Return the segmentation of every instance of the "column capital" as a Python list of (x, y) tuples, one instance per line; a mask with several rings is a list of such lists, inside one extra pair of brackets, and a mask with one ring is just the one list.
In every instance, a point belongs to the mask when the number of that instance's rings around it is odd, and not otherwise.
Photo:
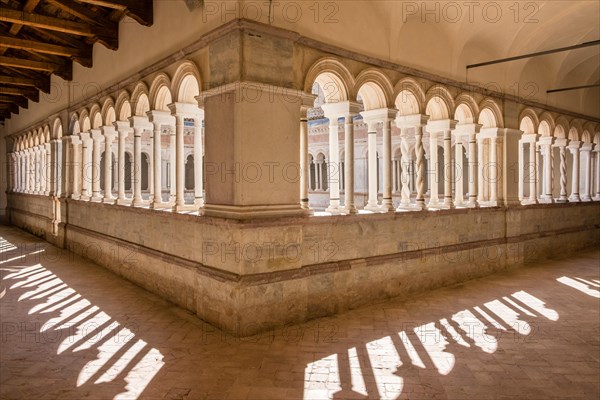
[(110, 125), (111, 126), (101, 126), (100, 129), (102, 133), (103, 136), (108, 139), (111, 140), (116, 136), (117, 132), (114, 126)]
[(394, 109), (384, 108), (379, 108), (381, 109), (376, 109), (364, 111), (360, 113), (364, 120), (367, 124), (374, 123), (390, 121), (395, 120), (397, 115), (398, 111)]
[(430, 118), (428, 115), (421, 114), (403, 115), (398, 114), (395, 120), (396, 126), (401, 129), (404, 128), (410, 128), (421, 127), (425, 126)]
[(538, 140), (538, 145), (543, 146), (547, 146), (552, 145), (554, 138), (551, 136), (541, 136)]
[(484, 125), (473, 123), (458, 123), (455, 128), (453, 132), (458, 135), (469, 135), (476, 134), (480, 132), (483, 126)]
[(94, 138), (94, 142), (98, 142), (99, 140), (103, 139), (103, 137), (101, 129), (90, 129), (90, 133), (93, 140)]
[(566, 147), (567, 145), (567, 139), (565, 138), (557, 138), (554, 140), (554, 144), (553, 147)]
[(569, 143), (567, 147), (572, 150), (575, 150), (580, 148), (582, 142), (573, 140), (572, 139)]
[(340, 102), (332, 103), (328, 103), (321, 105), (321, 107), (324, 113), (325, 117), (329, 119), (330, 121), (345, 117), (348, 115), (355, 115), (359, 113), (360, 108), (360, 104), (355, 102), (347, 101), (342, 101)]
[[(130, 121), (116, 121), (112, 124), (119, 133), (128, 133), (130, 132), (132, 127)], [(141, 117), (146, 119), (147, 122), (147, 118), (143, 117)]]
[(167, 106), (170, 110), (172, 115), (176, 117), (191, 118), (202, 118), (204, 115), (204, 110), (199, 108), (197, 104), (174, 102)]
[(440, 132), (446, 131), (450, 131), (455, 129), (458, 121), (450, 119), (445, 119), (441, 120), (429, 120), (426, 125), (426, 131), (430, 133), (430, 134)]
[(152, 110), (147, 112), (147, 114), (149, 122), (154, 123), (166, 124), (173, 125), (175, 124), (175, 119), (169, 111)]
[(583, 142), (580, 148), (580, 151), (592, 151), (594, 145), (591, 143), (584, 142), (584, 144)]

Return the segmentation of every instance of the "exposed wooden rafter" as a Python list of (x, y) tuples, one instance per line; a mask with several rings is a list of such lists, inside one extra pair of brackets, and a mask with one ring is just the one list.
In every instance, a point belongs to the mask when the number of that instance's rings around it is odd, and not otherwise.
[(152, 0), (12, 0), (3, 0), (0, 4), (0, 121), (18, 111), (18, 107), (28, 107), (28, 100), (39, 101), (39, 90), (49, 94), (52, 74), (67, 80), (72, 80), (73, 60), (85, 67), (92, 67), (92, 50), (94, 43), (99, 43), (112, 50), (118, 49), (118, 36), (119, 20), (127, 15), (146, 27), (153, 23), (153, 4)]

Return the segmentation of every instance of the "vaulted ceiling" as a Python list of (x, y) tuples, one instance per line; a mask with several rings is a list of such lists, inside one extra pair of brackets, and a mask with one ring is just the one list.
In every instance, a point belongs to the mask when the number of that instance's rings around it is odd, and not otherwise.
[(54, 74), (66, 80), (72, 80), (73, 61), (85, 67), (92, 67), (93, 63), (92, 51), (93, 45), (97, 42), (112, 50), (118, 50), (119, 22), (123, 17), (128, 16), (142, 25), (149, 26), (153, 23), (153, 0), (0, 0), (0, 121), (10, 117), (12, 113), (19, 113), (19, 108), (28, 108), (28, 100), (39, 102), (40, 92), (50, 93), (50, 76)]

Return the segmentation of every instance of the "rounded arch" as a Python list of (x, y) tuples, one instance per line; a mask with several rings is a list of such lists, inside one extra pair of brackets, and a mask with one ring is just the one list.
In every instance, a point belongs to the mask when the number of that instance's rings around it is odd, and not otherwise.
[(540, 116), (540, 124), (538, 128), (538, 133), (543, 136), (551, 136), (555, 129), (555, 121), (553, 117), (547, 112), (543, 112)]
[(94, 104), (91, 108), (89, 113), (90, 117), (91, 124), (91, 128), (96, 129), (102, 126), (102, 118), (101, 109), (99, 105), (98, 104)]
[(180, 63), (175, 73), (172, 81), (171, 92), (176, 100), (177, 102), (197, 104), (195, 97), (199, 95), (202, 87), (201, 75), (196, 65), (191, 60), (187, 60)]
[(129, 93), (125, 90), (121, 90), (117, 97), (115, 108), (117, 117), (119, 121), (128, 121), (128, 119), (132, 114), (132, 110)]
[(150, 110), (149, 91), (147, 86), (143, 82), (139, 82), (135, 87), (130, 97), (131, 101), (131, 106), (133, 115), (140, 116), (146, 116), (146, 112)]
[(563, 116), (559, 116), (556, 120), (556, 124), (554, 129), (553, 136), (557, 138), (566, 138), (568, 130), (569, 124), (568, 120)]
[(426, 107), (426, 114), (430, 115), (432, 120), (449, 119), (452, 111), (455, 109), (454, 101), (452, 96), (448, 89), (441, 85), (436, 84), (427, 91), (426, 100), (427, 100)]
[(171, 85), (170, 80), (167, 74), (163, 72), (156, 76), (151, 85), (150, 90), (150, 109), (154, 110), (165, 111), (169, 111), (167, 106), (172, 103), (172, 98), (170, 89)]
[(27, 135), (27, 148), (29, 148), (33, 147), (34, 143), (34, 136), (33, 132), (30, 131)]
[(476, 118), (479, 114), (479, 108), (472, 96), (466, 93), (462, 93), (456, 98), (455, 102), (456, 106), (454, 110), (454, 116), (453, 118), (463, 124), (466, 123), (472, 123), (476, 122)]
[(584, 130), (581, 136), (581, 141), (585, 143), (592, 143), (592, 138), (590, 133), (587, 129), (585, 130)]
[(39, 145), (43, 143), (42, 139), (43, 137), (43, 131), (41, 127), (35, 131), (34, 138), (34, 144), (35, 146)]
[(578, 127), (572, 126), (569, 131), (568, 138), (569, 140), (574, 141), (579, 141), (579, 132), (577, 128)]
[(45, 124), (43, 127), (43, 132), (44, 142), (46, 143), (50, 142), (51, 136), (50, 132), (50, 128), (48, 124)]
[(537, 114), (530, 108), (525, 108), (520, 114), (519, 119), (520, 127), (519, 129), (525, 133), (536, 133), (539, 126), (539, 120)]
[(116, 120), (116, 115), (114, 103), (113, 98), (107, 97), (103, 103), (101, 111), (101, 115), (104, 125), (112, 125)]
[(345, 101), (351, 98), (356, 98), (356, 93), (351, 92), (355, 85), (354, 78), (347, 68), (338, 60), (330, 57), (329, 57), (318, 60), (311, 66), (306, 75), (304, 85), (304, 92), (311, 93), (313, 84), (318, 83), (325, 95), (325, 103), (331, 103)]
[(394, 96), (395, 106), (399, 111), (399, 115), (404, 115), (423, 114), (426, 100), (426, 95), (420, 84), (415, 80), (411, 78), (404, 78), (397, 82), (394, 88)]
[(51, 135), (53, 139), (61, 139), (63, 134), (63, 130), (62, 123), (60, 119), (61, 118), (56, 118), (53, 123), (52, 126), (52, 131)]
[(356, 79), (354, 92), (362, 98), (365, 110), (369, 110), (381, 108), (393, 107), (392, 98), (394, 90), (390, 81), (384, 74), (377, 70), (369, 68), (361, 72)]
[(496, 101), (490, 98), (486, 98), (480, 102), (479, 107), (480, 112), (479, 113), (478, 123), (482, 125), (487, 128), (493, 127), (504, 128), (504, 121), (501, 107), (500, 107)]

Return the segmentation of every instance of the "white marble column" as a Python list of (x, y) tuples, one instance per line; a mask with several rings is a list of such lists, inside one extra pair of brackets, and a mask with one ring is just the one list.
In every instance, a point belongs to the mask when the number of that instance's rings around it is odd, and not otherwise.
[(368, 123), (368, 135), (367, 139), (368, 151), (367, 171), (368, 175), (368, 202), (365, 208), (366, 210), (377, 211), (379, 210), (378, 197), (378, 178), (377, 157), (377, 139), (376, 122)]
[(451, 130), (445, 129), (443, 132), (443, 139), (444, 161), (444, 172), (443, 176), (444, 182), (444, 202), (443, 207), (447, 209), (455, 208), (454, 207), (452, 195), (452, 190), (454, 183), (454, 168), (452, 160), (451, 141)]
[(131, 131), (130, 122), (118, 121), (114, 123), (118, 136), (118, 154), (117, 156), (118, 160), (117, 164), (118, 174), (118, 190), (116, 204), (121, 205), (131, 205), (131, 200), (126, 198), (125, 191), (125, 172), (126, 168), (125, 155), (126, 140)]
[(70, 169), (72, 172), (72, 177), (70, 189), (70, 199), (81, 200), (81, 184), (82, 162), (81, 147), (82, 143), (79, 136), (73, 135), (72, 134), (70, 142), (70, 150), (71, 154), (70, 158), (71, 164)]
[(479, 178), (478, 171), (477, 139), (476, 138), (478, 131), (481, 126), (477, 125), (473, 131), (469, 133), (469, 150), (468, 154), (469, 176), (469, 191), (468, 208), (474, 208), (478, 206), (477, 199), (478, 188), (479, 184), (478, 179)]
[(41, 158), (40, 153), (40, 149), (39, 144), (32, 149), (33, 172), (34, 178), (33, 192), (36, 196), (40, 194), (40, 184), (41, 179), (40, 169), (41, 171), (40, 164), (40, 160)]
[(489, 180), (490, 196), (489, 200), (491, 206), (498, 206), (498, 184), (500, 171), (497, 154), (497, 142), (498, 138), (494, 136), (490, 138), (490, 168), (488, 168), (489, 174)]
[(345, 212), (349, 214), (355, 214), (358, 212), (355, 206), (354, 194), (355, 190), (354, 179), (354, 129), (353, 115), (349, 114), (345, 116), (345, 160), (344, 164), (345, 170)]
[(530, 194), (529, 203), (532, 204), (537, 204), (537, 194), (538, 170), (536, 146), (536, 134), (532, 134), (532, 136), (529, 142), (529, 163), (530, 167), (529, 182), (530, 189), (529, 190)]
[(100, 180), (101, 170), (101, 146), (103, 143), (103, 137), (101, 131), (98, 129), (91, 129), (91, 136), (93, 141), (92, 146), (92, 195), (91, 202), (101, 202), (103, 198), (101, 190)]
[(570, 152), (571, 150), (573, 160), (572, 171), (572, 187), (571, 194), (569, 197), (569, 202), (580, 202), (579, 189), (579, 174), (580, 170), (579, 161), (579, 148), (582, 142), (576, 141), (570, 141), (568, 148)]
[(596, 144), (594, 152), (595, 152), (595, 161), (596, 159), (595, 166), (595, 193), (594, 200), (599, 201), (600, 201), (600, 144)]
[(591, 143), (583, 143), (580, 149), (580, 161), (583, 167), (583, 176), (579, 179), (583, 179), (583, 193), (581, 193), (581, 201), (586, 202), (592, 201), (591, 192), (591, 178), (592, 170), (591, 157), (591, 153), (593, 146)]
[(301, 174), (300, 179), (300, 203), (302, 208), (308, 210), (309, 208), (309, 182), (310, 176), (309, 176), (308, 153), (308, 124), (307, 115), (308, 107), (301, 107), (300, 124), (300, 167), (299, 169)]
[(340, 204), (339, 177), (340, 177), (339, 168), (340, 165), (339, 160), (339, 139), (338, 132), (339, 128), (338, 121), (338, 115), (329, 115), (329, 144), (328, 177), (328, 188), (330, 195), (330, 202), (327, 211), (330, 212), (335, 213), (339, 212)]
[(394, 120), (395, 116), (391, 115), (392, 118), (387, 118), (382, 121), (383, 147), (383, 196), (381, 208), (385, 212), (392, 212), (396, 210), (393, 206), (392, 195), (392, 162), (391, 158), (392, 154), (391, 131), (391, 122)]
[[(176, 123), (176, 140), (175, 151), (176, 155), (175, 160), (175, 203), (173, 207), (173, 211), (184, 211), (185, 201), (184, 197), (185, 191), (185, 169), (184, 150), (185, 152), (184, 143), (184, 117), (181, 115), (175, 115)], [(173, 185), (173, 181), (171, 179), (171, 185)]]
[[(134, 176), (132, 183), (133, 183), (133, 193), (132, 204), (135, 208), (143, 205), (143, 201), (141, 193), (141, 170), (142, 166), (141, 149), (141, 140), (144, 129), (140, 127), (134, 127), (134, 166), (133, 170)], [(160, 173), (158, 176), (160, 177)]]
[(107, 204), (114, 204), (115, 200), (112, 193), (113, 182), (112, 169), (113, 162), (112, 161), (112, 144), (117, 133), (114, 126), (102, 126), (101, 129), (104, 139), (105, 150), (104, 153), (104, 195), (103, 202)]
[(552, 170), (552, 143), (553, 137), (544, 138), (539, 139), (544, 141), (542, 145), (543, 149), (544, 176), (544, 201), (547, 203), (552, 203), (553, 201), (552, 191), (553, 187)]
[(202, 139), (203, 135), (203, 128), (204, 110), (199, 110), (201, 111), (200, 115), (194, 118), (194, 194), (195, 199), (194, 201), (194, 205), (196, 209), (200, 208), (204, 206), (204, 185), (203, 178), (204, 174), (203, 155), (203, 143)]
[(430, 144), (429, 151), (429, 160), (428, 169), (430, 193), (430, 199), (428, 204), (428, 208), (437, 208), (441, 205), (439, 204), (438, 189), (439, 176), (438, 155), (438, 133), (428, 130), (429, 134), (429, 140)]
[[(413, 115), (397, 116), (395, 122), (397, 127), (401, 130), (401, 144), (402, 176), (401, 187), (402, 195), (400, 204), (398, 211), (409, 209), (422, 210), (426, 208), (424, 196), (425, 196), (425, 182), (424, 178), (425, 172), (425, 164), (424, 159), (425, 155), (423, 141), (423, 128), (428, 122), (429, 116), (418, 114)], [(415, 173), (416, 198), (414, 208), (410, 203), (411, 187), (410, 183), (411, 177), (411, 158), (409, 152), (410, 151), (408, 136), (409, 129), (414, 130), (415, 144), (415, 155), (416, 159), (415, 163), (416, 175)]]
[[(147, 113), (149, 120), (153, 125), (154, 129), (153, 136), (153, 161), (152, 161), (154, 170), (153, 174), (154, 188), (154, 195), (151, 207), (155, 209), (168, 208), (173, 206), (167, 202), (163, 202), (162, 195), (162, 146), (161, 142), (162, 134), (162, 127), (165, 126), (171, 128), (175, 123), (175, 119), (170, 112), (152, 110)], [(175, 152), (175, 146), (173, 146), (169, 153), (171, 157), (171, 150)], [(171, 172), (174, 172), (174, 162), (172, 162), (172, 167)], [(173, 134), (171, 139), (175, 140), (175, 135)], [(173, 190), (175, 189), (174, 185), (171, 185)]]
[(558, 138), (555, 142), (555, 147), (558, 147), (560, 156), (560, 190), (559, 197), (556, 202), (562, 203), (567, 202), (567, 162), (566, 149), (567, 139), (563, 138)]
[(168, 150), (169, 160), (169, 193), (168, 208), (172, 208), (176, 205), (176, 200), (177, 160), (177, 144), (176, 129), (172, 126), (169, 132), (169, 146)]
[(80, 200), (89, 201), (92, 195), (92, 182), (93, 166), (91, 162), (92, 156), (93, 141), (91, 138), (90, 132), (81, 132), (79, 135), (81, 140), (82, 146), (81, 185), (81, 193)]
[(44, 195), (50, 196), (52, 191), (52, 182), (51, 178), (52, 170), (52, 155), (51, 151), (52, 145), (49, 141), (44, 146), (45, 150), (44, 167), (45, 184), (45, 188)]
[(61, 155), (60, 167), (59, 169), (61, 173), (61, 198), (67, 198), (71, 195), (72, 179), (72, 170), (70, 167), (70, 162), (71, 154), (69, 143), (69, 136), (62, 136), (61, 150), (62, 148)]
[(463, 175), (464, 177), (463, 168), (463, 139), (461, 135), (455, 133), (455, 141), (454, 172), (454, 203), (455, 207), (464, 206), (464, 188)]

